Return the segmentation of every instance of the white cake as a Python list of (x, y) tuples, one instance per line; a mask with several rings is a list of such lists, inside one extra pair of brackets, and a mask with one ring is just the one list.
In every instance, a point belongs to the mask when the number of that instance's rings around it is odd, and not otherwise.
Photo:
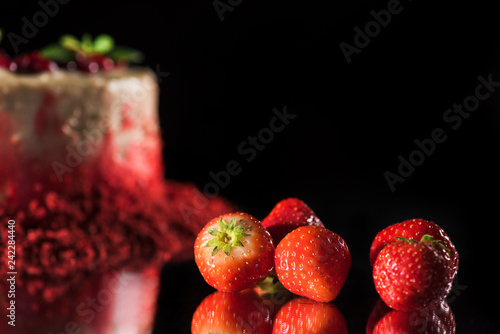
[(93, 74), (63, 71), (47, 72), (30, 75), (19, 75), (0, 69), (0, 161), (10, 161), (0, 166), (0, 198), (5, 197), (7, 190), (24, 189), (27, 183), (44, 182), (48, 179), (60, 182), (69, 174), (84, 170), (106, 176), (117, 170), (128, 174), (131, 185), (139, 184), (143, 186), (162, 177), (160, 132), (158, 122), (158, 107), (157, 103), (158, 89), (154, 75), (146, 68), (134, 69), (123, 69)]
[[(164, 261), (177, 261), (192, 258), (194, 239), (204, 224), (217, 215), (234, 211), (232, 206), (221, 198), (203, 195), (193, 184), (182, 184), (164, 179), (161, 135), (158, 117), (158, 85), (154, 74), (149, 69), (118, 66), (88, 73), (83, 70), (59, 69), (37, 55), (30, 57), (39, 63), (23, 68), (6, 67), (5, 55), (0, 53), (0, 97), (0, 223), (0, 253), (7, 254), (9, 230), (6, 221), (15, 221), (15, 268), (10, 268), (6, 259), (0, 261), (0, 272), (5, 273), (16, 270), (16, 333), (78, 331), (82, 333), (148, 333), (152, 328), (159, 282), (159, 272)], [(0, 282), (0, 317), (5, 320), (7, 306), (10, 302), (6, 280)], [(5, 321), (0, 323), (0, 333), (13, 330)], [(135, 279), (123, 287), (114, 289), (116, 281), (128, 282), (128, 278)], [(101, 303), (97, 306), (88, 303), (96, 298)], [(92, 309), (103, 309), (90, 318)]]

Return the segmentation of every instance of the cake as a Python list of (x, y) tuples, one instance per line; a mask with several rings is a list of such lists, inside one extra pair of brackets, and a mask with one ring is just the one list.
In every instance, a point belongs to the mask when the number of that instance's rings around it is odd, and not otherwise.
[[(158, 117), (158, 86), (154, 73), (146, 68), (129, 66), (126, 58), (112, 58), (113, 43), (105, 50), (99, 50), (96, 37), (94, 49), (69, 47), (62, 42), (58, 52), (65, 56), (58, 59), (53, 47), (46, 52), (35, 52), (11, 59), (0, 52), (0, 233), (1, 261), (0, 329), (4, 332), (27, 333), (148, 333), (152, 326), (159, 284), (159, 274), (164, 261), (180, 261), (191, 257), (195, 236), (204, 224), (215, 216), (232, 210), (231, 205), (221, 198), (204, 196), (194, 185), (165, 180), (162, 158), (162, 140)], [(13, 286), (15, 294), (9, 298)]]
[(131, 69), (127, 68), (90, 75), (80, 72), (55, 71), (29, 75), (19, 75), (6, 70), (0, 71), (0, 134), (2, 141), (1, 160), (10, 162), (0, 167), (0, 175), (9, 175), (0, 182), (0, 199), (14, 193), (20, 199), (33, 190), (28, 185), (48, 181), (55, 185), (61, 184), (75, 172), (85, 173), (87, 178), (119, 181), (122, 188), (149, 187), (163, 176), (161, 151), (162, 147), (158, 124), (157, 105), (158, 88), (153, 74), (148, 69)]

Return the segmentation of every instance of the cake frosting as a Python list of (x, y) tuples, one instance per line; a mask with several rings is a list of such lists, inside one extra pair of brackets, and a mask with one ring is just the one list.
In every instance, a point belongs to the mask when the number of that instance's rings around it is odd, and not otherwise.
[[(138, 304), (154, 311), (160, 268), (165, 261), (178, 261), (192, 257), (192, 249), (195, 237), (203, 225), (213, 217), (234, 210), (225, 199), (204, 196), (194, 185), (165, 180), (162, 159), (162, 141), (158, 118), (158, 86), (154, 73), (145, 68), (118, 67), (112, 70), (93, 73), (63, 70), (21, 74), (0, 68), (0, 254), (6, 254), (8, 241), (7, 221), (15, 220), (18, 320), (17, 333), (32, 333), (41, 327), (50, 331), (65, 331), (64, 326), (74, 322), (82, 326), (82, 333), (100, 332), (105, 328), (140, 328), (151, 328), (152, 315), (143, 315), (135, 323), (128, 314), (140, 314), (123, 305), (132, 290), (120, 289), (108, 303), (115, 311), (100, 312), (99, 320), (88, 325), (82, 303), (103, 290), (103, 281), (116, 277), (138, 276), (133, 286), (134, 294), (142, 296)], [(0, 261), (0, 274), (8, 273), (7, 260)], [(3, 290), (0, 299), (1, 314), (5, 312), (5, 294)], [(0, 324), (0, 329), (8, 329), (5, 321)]]
[[(158, 122), (158, 88), (153, 74), (148, 69), (122, 69), (89, 75), (85, 73), (64, 71), (47, 72), (31, 75), (18, 75), (4, 70), (0, 70), (0, 161), (10, 161), (0, 168), (0, 179), (9, 184), (0, 185), (0, 197), (4, 197), (7, 191), (18, 192), (27, 183), (48, 178), (61, 182), (65, 176), (84, 164), (93, 173), (106, 174), (108, 170), (118, 168), (134, 176), (134, 182), (146, 185), (159, 179), (163, 172), (161, 162), (161, 140)], [(107, 165), (101, 166), (104, 158)]]

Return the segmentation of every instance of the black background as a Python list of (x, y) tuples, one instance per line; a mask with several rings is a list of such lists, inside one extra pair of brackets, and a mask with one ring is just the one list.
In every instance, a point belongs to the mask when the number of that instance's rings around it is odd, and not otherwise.
[[(444, 112), (475, 93), (479, 75), (500, 83), (500, 8), (492, 1), (448, 1), (400, 0), (401, 10), (348, 64), (339, 46), (341, 42), (354, 43), (355, 27), (364, 28), (373, 18), (369, 11), (386, 9), (389, 1), (325, 1), (321, 2), (257, 1), (233, 1), (232, 11), (225, 11), (221, 20), (211, 1), (147, 1), (133, 2), (72, 0), (60, 5), (57, 12), (25, 43), (19, 45), (19, 52), (36, 49), (55, 41), (63, 34), (107, 33), (115, 37), (116, 43), (138, 48), (146, 54), (145, 64), (160, 74), (160, 115), (165, 147), (166, 178), (195, 183), (202, 189), (212, 180), (210, 173), (223, 171), (230, 160), (239, 161), (242, 171), (217, 191), (243, 210), (261, 219), (283, 198), (296, 196), (308, 203), (326, 225), (346, 240), (352, 252), (352, 269), (346, 286), (335, 302), (344, 315), (352, 333), (362, 333), (376, 295), (371, 279), (368, 258), (370, 244), (377, 231), (399, 221), (419, 217), (435, 221), (450, 235), (460, 254), (459, 293), (451, 304), (457, 323), (457, 333), (492, 333), (499, 291), (495, 283), (497, 257), (496, 236), (499, 180), (500, 92), (494, 92), (454, 131), (443, 119)], [(204, 283), (193, 262), (165, 266), (156, 333), (189, 332), (189, 321), (194, 308), (211, 289)], [(428, 139), (435, 128), (442, 128), (448, 137), (392, 192), (383, 175), (387, 170), (397, 174), (399, 154), (406, 158), (418, 147), (413, 141)], [(269, 125), (275, 108), (281, 111), (286, 106), (287, 112), (297, 116), (249, 161), (237, 148)], [(30, 22), (42, 6), (35, 1), (28, 4), (11, 2), (0, 5), (0, 25), (6, 35), (10, 32), (22, 36), (25, 16)], [(16, 52), (6, 36), (0, 46), (12, 55)], [(168, 286), (181, 284), (183, 289), (171, 290)]]

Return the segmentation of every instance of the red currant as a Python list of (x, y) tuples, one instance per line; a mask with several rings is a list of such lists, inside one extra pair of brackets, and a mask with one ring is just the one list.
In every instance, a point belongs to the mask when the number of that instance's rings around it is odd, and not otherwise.
[(95, 73), (99, 71), (99, 70), (108, 71), (114, 68), (115, 64), (113, 60), (103, 55), (95, 55), (90, 57), (82, 55), (77, 55), (76, 64), (76, 69), (85, 72), (91, 73)]
[(0, 50), (0, 68), (4, 68), (7, 69), (10, 67), (11, 61), (7, 54), (4, 51)]
[(29, 54), (25, 54), (17, 56), (16, 56), (12, 59), (12, 63), (16, 66), (12, 66), (11, 70), (14, 70), (15, 67), (15, 71), (23, 73), (28, 73), (29, 71), (29, 66), (31, 62), (31, 58)]
[(11, 71), (15, 71), (21, 73), (37, 73), (45, 71), (54, 71), (58, 69), (57, 64), (51, 60), (43, 57), (40, 52), (36, 51), (34, 52), (25, 54), (15, 57), (9, 67)]
[(48, 71), (52, 72), (57, 70), (58, 68), (57, 64), (50, 60), (41, 58), (39, 59), (33, 59), (30, 67), (32, 72), (37, 72)]

